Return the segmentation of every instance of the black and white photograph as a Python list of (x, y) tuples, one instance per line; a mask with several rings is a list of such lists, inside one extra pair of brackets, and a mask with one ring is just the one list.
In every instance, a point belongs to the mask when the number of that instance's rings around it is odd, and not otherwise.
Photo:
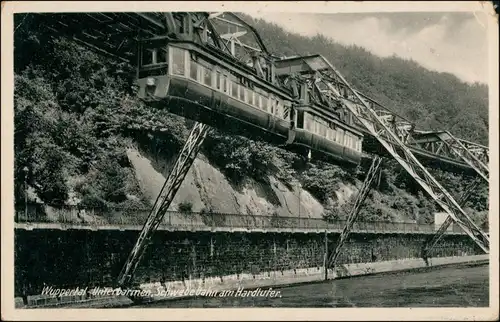
[[(431, 3), (388, 3), (338, 2), (150, 2), (33, 2), (29, 5), (14, 1), (3, 5), (2, 38), (2, 317), (15, 320), (21, 317), (89, 320), (85, 309), (94, 309), (93, 318), (137, 319), (154, 309), (177, 309), (184, 314), (159, 313), (153, 319), (187, 318), (205, 320), (218, 311), (216, 319), (309, 319), (316, 315), (290, 309), (325, 309), (322, 319), (345, 319), (357, 308), (386, 309), (383, 313), (357, 315), (365, 320), (415, 319), (414, 313), (395, 314), (392, 309), (444, 309), (433, 318), (498, 320), (498, 197), (498, 162), (498, 27), (493, 2)], [(3, 47), (12, 46), (8, 60)]]

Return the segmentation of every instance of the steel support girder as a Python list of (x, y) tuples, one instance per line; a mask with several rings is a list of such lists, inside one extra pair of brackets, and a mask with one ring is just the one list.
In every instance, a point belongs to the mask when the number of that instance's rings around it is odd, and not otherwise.
[(425, 138), (412, 138), (410, 145), (411, 144), (437, 155), (464, 162), (472, 168), (484, 179), (488, 181), (489, 170), (488, 166), (489, 160), (489, 148), (485, 146), (454, 137), (449, 131), (440, 131), (438, 132), (429, 132)]
[(362, 206), (368, 194), (371, 189), (371, 185), (376, 178), (380, 168), (382, 159), (377, 156), (375, 156), (370, 167), (362, 186), (358, 193), (354, 205), (351, 210), (348, 217), (346, 224), (343, 229), (339, 237), (337, 242), (336, 247), (330, 258), (328, 262), (329, 268), (333, 268), (337, 259), (340, 254), (342, 248), (347, 239)]
[(488, 147), (479, 144), (456, 138), (449, 131), (440, 132), (436, 132), (433, 139), (421, 142), (413, 137), (414, 125), (389, 111), (380, 104), (359, 92), (355, 92), (363, 99), (372, 107), (377, 115), (390, 126), (391, 129), (406, 146), (416, 146), (440, 156), (444, 156), (448, 158), (463, 162), (472, 168), (484, 179), (488, 182), (488, 175), (489, 151)]
[[(366, 128), (380, 143), (436, 202), (476, 243), (484, 252), (489, 253), (489, 238), (468, 216), (453, 198), (425, 168), (416, 158), (405, 144), (400, 140), (400, 136), (395, 133), (387, 122), (378, 116), (375, 110), (363, 99), (360, 96), (335, 69), (331, 65), (331, 68), (339, 79), (349, 90), (352, 95), (348, 99), (341, 97), (339, 99), (344, 105)], [(325, 82), (330, 88), (334, 89), (332, 84)]]
[(480, 161), (486, 165), (489, 165), (489, 148), (486, 146), (482, 145), (472, 142), (461, 139), (457, 139), (462, 145), (466, 147), (468, 151), (478, 158)]
[[(218, 13), (209, 13), (208, 18), (215, 30), (219, 30), (219, 37), (223, 42), (225, 39), (225, 46), (229, 53), (241, 61), (246, 62), (247, 58), (251, 60), (252, 56), (256, 57), (261, 56), (265, 57), (269, 56), (267, 49), (254, 28), (236, 15), (236, 14), (228, 12), (222, 12)], [(246, 41), (238, 38), (246, 34), (253, 38), (256, 42), (254, 44), (250, 44)], [(243, 51), (245, 53), (237, 54), (235, 46), (239, 46)], [(238, 29), (235, 31), (230, 29)]]
[[(422, 258), (428, 258), (431, 251), (444, 234), (445, 232), (453, 222), (452, 216), (448, 216), (434, 235), (433, 235), (424, 242), (422, 249)], [(481, 179), (477, 178), (462, 195), (459, 201), (459, 203), (463, 208), (474, 190), (479, 186)]]
[(488, 166), (481, 161), (476, 154), (470, 151), (461, 141), (456, 138), (450, 133), (447, 131), (437, 136), (449, 147), (449, 149), (457, 155), (477, 172), (483, 179), (489, 183), (489, 171)]
[(172, 169), (162, 188), (136, 242), (125, 263), (118, 277), (118, 286), (128, 286), (133, 278), (133, 275), (148, 245), (150, 238), (162, 221), (164, 216), (175, 196), (198, 153), (206, 136), (211, 128), (202, 123), (196, 123), (193, 128)]

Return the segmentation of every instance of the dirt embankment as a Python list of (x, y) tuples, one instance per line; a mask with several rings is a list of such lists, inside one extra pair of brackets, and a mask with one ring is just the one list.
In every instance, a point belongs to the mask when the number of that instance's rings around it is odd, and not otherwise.
[[(274, 177), (269, 177), (270, 186), (248, 179), (243, 186), (236, 187), (229, 182), (221, 171), (213, 166), (201, 155), (195, 161), (175, 197), (169, 209), (173, 211), (179, 210), (180, 203), (187, 203), (191, 205), (193, 212), (205, 211), (229, 214), (242, 214), (250, 216), (270, 216), (274, 214), (283, 217), (322, 218), (324, 206), (308, 192), (297, 185), (290, 189)], [(154, 202), (171, 168), (173, 160), (166, 160), (160, 156), (155, 156), (151, 153), (134, 147), (127, 151), (128, 157), (135, 170), (136, 175), (142, 190), (149, 199)], [(338, 199), (347, 199), (356, 191), (355, 187), (345, 186), (336, 193)]]

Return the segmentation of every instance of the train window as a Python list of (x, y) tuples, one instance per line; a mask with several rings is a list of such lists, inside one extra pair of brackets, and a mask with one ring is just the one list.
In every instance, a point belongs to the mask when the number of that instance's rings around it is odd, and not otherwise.
[(314, 126), (314, 122), (312, 118), (308, 113), (304, 113), (305, 127), (306, 130), (313, 132)]
[(288, 106), (284, 106), (283, 113), (283, 119), (284, 119), (288, 120), (290, 117), (289, 118), (290, 114), (290, 107)]
[(152, 64), (156, 64), (157, 62), (157, 49), (152, 49), (151, 53), (152, 55)]
[(219, 89), (219, 79), (220, 73), (217, 67), (218, 66), (214, 66), (212, 71), (211, 72), (211, 87), (214, 88)]
[(232, 85), (231, 94), (234, 98), (238, 98), (238, 87), (239, 87), (237, 83), (234, 81), (232, 81)]
[(278, 99), (277, 102), (277, 113), (278, 117), (283, 118), (284, 118), (283, 103), (284, 102), (280, 99)]
[(265, 111), (267, 112), (268, 110), (268, 101), (267, 97), (261, 96), (261, 108)]
[(245, 101), (246, 103), (251, 105), (252, 101), (253, 91), (252, 91), (249, 89), (245, 88)]
[(168, 54), (166, 50), (162, 48), (158, 50), (156, 57), (156, 63), (166, 63), (167, 61), (167, 56)]
[(249, 89), (249, 94), (250, 98), (249, 101), (252, 106), (256, 106), (256, 95), (257, 95), (254, 91), (250, 90)]
[(338, 129), (337, 134), (337, 135), (336, 139), (337, 143), (342, 144), (343, 140), (343, 131), (342, 129)]
[(325, 137), (326, 137), (326, 128), (323, 124), (319, 124), (320, 126), (319, 131), (320, 129), (320, 136)]
[(239, 92), (239, 99), (244, 102), (245, 102), (245, 94), (246, 88), (242, 85), (238, 86), (240, 87)]
[(302, 111), (298, 111), (297, 116), (297, 128), (303, 128), (304, 126), (304, 112)]
[(203, 79), (204, 71), (205, 67), (201, 64), (199, 64), (198, 69), (197, 78), (197, 82), (201, 84), (203, 84)]
[(175, 75), (184, 75), (185, 65), (185, 59), (184, 50), (179, 49), (174, 47), (172, 47), (170, 53), (171, 51), (172, 57), (172, 73)]
[(203, 72), (203, 84), (204, 84), (210, 87), (212, 86), (212, 71), (209, 69), (205, 67), (204, 66), (202, 70)]
[(218, 70), (216, 73), (216, 77), (215, 81), (216, 85), (216, 89), (221, 90), (222, 87), (223, 89), (222, 80), (221, 74)]
[(153, 63), (153, 50), (149, 49), (145, 49), (143, 53), (142, 62), (143, 65), (149, 65)]
[(251, 90), (247, 88), (244, 88), (244, 102), (248, 104), (250, 104), (251, 100)]
[(229, 84), (227, 75), (223, 75), (223, 77), (221, 79), (221, 87), (225, 93), (229, 93)]
[(190, 78), (194, 80), (197, 80), (197, 77), (199, 65), (194, 61), (191, 61), (190, 66)]

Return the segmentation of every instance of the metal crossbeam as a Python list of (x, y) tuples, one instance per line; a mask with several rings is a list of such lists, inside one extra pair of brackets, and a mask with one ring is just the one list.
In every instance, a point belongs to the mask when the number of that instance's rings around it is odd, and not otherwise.
[(346, 224), (343, 229), (338, 239), (336, 247), (329, 260), (329, 268), (333, 268), (343, 246), (349, 235), (349, 234), (358, 215), (362, 205), (371, 189), (371, 185), (376, 178), (380, 168), (382, 159), (376, 155), (373, 160), (363, 184), (356, 198), (354, 205), (349, 214)]
[(118, 284), (121, 286), (128, 286), (133, 278), (133, 275), (143, 255), (152, 235), (162, 221), (164, 216), (168, 209), (198, 153), (205, 138), (210, 130), (210, 127), (202, 123), (196, 123), (193, 128), (185, 144), (177, 158), (173, 168), (163, 186), (148, 217), (136, 242), (118, 277)]
[(332, 73), (321, 79), (334, 93), (335, 88), (329, 81), (325, 81), (325, 78), (331, 79), (335, 77), (338, 81), (349, 93), (343, 97), (338, 98), (344, 105), (398, 162), (438, 204), (476, 243), (482, 249), (487, 253), (489, 252), (489, 238), (468, 216), (453, 198), (423, 166), (401, 140), (402, 135), (395, 133), (398, 129), (391, 126), (388, 121), (380, 118), (372, 107), (352, 87), (334, 67), (330, 65)]
[[(422, 249), (422, 258), (426, 259), (429, 257), (431, 251), (444, 234), (445, 232), (453, 222), (452, 216), (448, 216), (434, 235), (433, 235), (424, 242)], [(458, 203), (463, 207), (467, 201), (470, 197), (473, 191), (479, 186), (481, 179), (477, 178), (462, 195)]]

